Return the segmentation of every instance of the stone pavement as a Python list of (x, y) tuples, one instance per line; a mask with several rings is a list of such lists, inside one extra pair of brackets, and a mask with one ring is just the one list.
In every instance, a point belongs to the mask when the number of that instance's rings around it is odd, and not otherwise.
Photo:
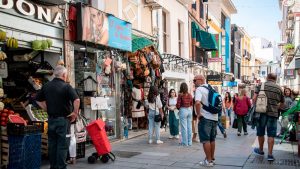
[[(69, 165), (67, 169), (81, 169), (85, 168), (92, 169), (167, 169), (189, 169), (206, 168), (199, 165), (199, 162), (205, 158), (202, 146), (200, 143), (195, 143), (190, 147), (184, 147), (178, 146), (178, 140), (168, 139), (168, 132), (162, 131), (162, 139), (165, 143), (160, 145), (152, 144), (147, 144), (147, 135), (146, 135), (123, 141), (116, 142), (112, 144), (114, 153), (116, 154), (117, 158), (115, 162), (109, 162), (105, 165), (99, 161), (94, 164), (87, 164), (87, 157), (84, 159), (79, 159), (75, 165)], [(276, 159), (273, 163), (269, 163), (266, 159), (266, 157), (258, 157), (252, 153), (253, 147), (257, 145), (255, 130), (249, 130), (249, 135), (245, 136), (243, 135), (239, 137), (236, 134), (236, 130), (231, 129), (227, 131), (228, 136), (225, 140), (219, 133), (216, 140), (216, 152), (215, 156), (216, 160), (216, 165), (212, 168), (233, 169), (260, 169), (264, 168), (273, 169), (293, 169), (300, 168), (300, 158), (296, 157), (297, 151), (297, 145), (293, 145), (290, 143), (284, 143), (280, 145), (277, 143), (274, 148), (274, 155)], [(95, 151), (92, 147), (86, 153), (88, 155)], [(49, 165), (45, 165), (40, 168), (43, 169), (49, 169)], [(265, 145), (265, 152), (267, 152), (267, 148)]]

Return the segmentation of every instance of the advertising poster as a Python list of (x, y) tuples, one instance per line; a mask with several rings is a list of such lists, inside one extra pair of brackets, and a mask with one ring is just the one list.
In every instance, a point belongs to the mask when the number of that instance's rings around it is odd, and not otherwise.
[(132, 47), (131, 36), (131, 23), (122, 20), (111, 15), (91, 7), (83, 6), (79, 5), (78, 7), (78, 16), (77, 14), (78, 20), (77, 31), (78, 33), (77, 40), (89, 42), (93, 43), (123, 50), (127, 51), (131, 51)]

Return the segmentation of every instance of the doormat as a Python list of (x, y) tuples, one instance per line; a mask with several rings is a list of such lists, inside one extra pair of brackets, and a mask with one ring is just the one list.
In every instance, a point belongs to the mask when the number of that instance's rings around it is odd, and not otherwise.
[(114, 151), (113, 153), (117, 156), (123, 158), (130, 158), (141, 154), (141, 152), (137, 152), (123, 151)]

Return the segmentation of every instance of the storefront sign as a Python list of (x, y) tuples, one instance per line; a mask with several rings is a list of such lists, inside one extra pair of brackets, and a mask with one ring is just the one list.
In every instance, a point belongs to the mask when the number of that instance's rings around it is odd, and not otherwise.
[(108, 46), (128, 51), (131, 51), (131, 24), (127, 22), (105, 13), (94, 8), (80, 5), (78, 7), (78, 24), (77, 28), (78, 36), (77, 36), (79, 41), (85, 41), (90, 42), (101, 45)]
[(122, 20), (111, 15), (108, 16), (109, 26), (109, 39), (108, 46), (116, 48), (121, 49), (128, 51), (131, 51), (132, 49), (131, 28), (131, 24), (128, 22)]
[(223, 59), (221, 58), (208, 58), (208, 62), (222, 62)]
[(295, 69), (285, 69), (284, 72), (284, 78), (287, 79), (295, 79)]
[(62, 17), (62, 13), (57, 11), (54, 12), (54, 10), (44, 7), (28, 2), (24, 0), (17, 0), (15, 3), (14, 0), (7, 0), (5, 4), (3, 0), (1, 1), (0, 2), (0, 9), (10, 9), (15, 8), (18, 12), (19, 13), (26, 16), (34, 16), (36, 19), (45, 21), (46, 22), (56, 24), (61, 23), (59, 24), (64, 25), (64, 21)]
[(207, 83), (211, 85), (222, 85), (222, 76), (220, 75), (207, 75)]
[(237, 87), (237, 83), (238, 85), (237, 81), (223, 81), (223, 87)]

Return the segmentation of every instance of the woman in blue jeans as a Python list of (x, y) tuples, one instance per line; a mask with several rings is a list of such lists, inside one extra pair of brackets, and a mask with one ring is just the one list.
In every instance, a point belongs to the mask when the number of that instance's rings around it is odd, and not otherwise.
[(188, 87), (186, 83), (182, 83), (180, 87), (179, 97), (178, 97), (176, 106), (179, 111), (179, 115), (181, 130), (181, 137), (182, 135), (181, 145), (186, 146), (191, 146), (192, 144), (192, 111), (193, 99), (191, 94), (189, 93), (188, 92)]
[(155, 86), (151, 86), (149, 91), (148, 98), (149, 106), (148, 121), (149, 125), (148, 126), (148, 139), (149, 137), (148, 143), (151, 144), (153, 143), (152, 137), (153, 135), (153, 131), (155, 131), (156, 139), (156, 144), (161, 144), (164, 142), (160, 140), (160, 128), (161, 122), (155, 122), (154, 119), (155, 115), (156, 115), (160, 114), (163, 120), (163, 118), (162, 103), (160, 99), (160, 96), (158, 96), (158, 88)]

